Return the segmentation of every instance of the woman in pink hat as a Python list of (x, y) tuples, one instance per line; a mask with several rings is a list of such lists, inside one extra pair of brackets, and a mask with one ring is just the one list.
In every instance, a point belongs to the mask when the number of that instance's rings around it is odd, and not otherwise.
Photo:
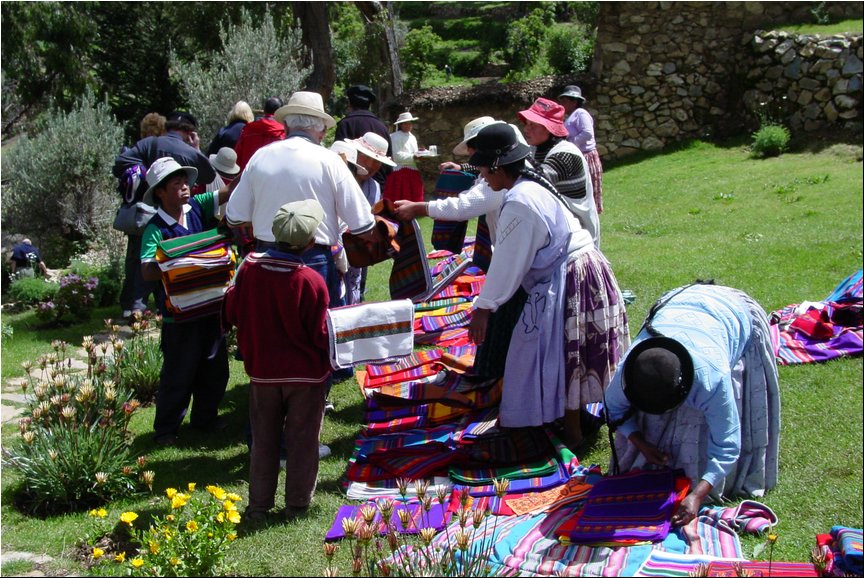
[(568, 133), (564, 125), (565, 112), (562, 106), (551, 100), (544, 98), (538, 98), (529, 109), (521, 111), (517, 115), (523, 124), (523, 133), (527, 142), (534, 148), (534, 160), (545, 177), (550, 180), (557, 190), (564, 197), (565, 203), (573, 214), (578, 218), (584, 228), (590, 232), (596, 246), (600, 247), (600, 230), (599, 219), (593, 195), (593, 189), (586, 160), (577, 146), (566, 140)]

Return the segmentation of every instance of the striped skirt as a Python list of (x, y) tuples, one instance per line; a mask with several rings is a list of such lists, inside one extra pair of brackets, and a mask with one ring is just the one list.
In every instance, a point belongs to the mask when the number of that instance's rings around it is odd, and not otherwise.
[(619, 361), (630, 346), (630, 337), (624, 301), (610, 265), (603, 254), (592, 248), (578, 254), (568, 262), (566, 278), (565, 333), (565, 355), (567, 387), (567, 409), (572, 410), (583, 408), (588, 404), (602, 401), (604, 391), (616, 369)]
[[(736, 496), (760, 497), (777, 483), (780, 425), (780, 402), (777, 370), (767, 317), (759, 304), (746, 294), (736, 289), (729, 289), (748, 305), (753, 323), (753, 333), (742, 357), (732, 371), (732, 380), (741, 423), (741, 454), (729, 474), (712, 489), (711, 496), (717, 502), (721, 496), (731, 497)], [(703, 412), (683, 404), (672, 412), (661, 415), (635, 414), (638, 426), (646, 440), (673, 457), (670, 467), (683, 469), (695, 485), (701, 477), (707, 463), (707, 448), (710, 441), (708, 429)], [(616, 434), (615, 444), (621, 472), (636, 468), (645, 467), (644, 456), (620, 434)]]
[(583, 154), (588, 164), (588, 169), (591, 179), (593, 188), (593, 192), (597, 213), (600, 214), (603, 212), (602, 197), (602, 176), (603, 170), (602, 165), (598, 151), (594, 150)]

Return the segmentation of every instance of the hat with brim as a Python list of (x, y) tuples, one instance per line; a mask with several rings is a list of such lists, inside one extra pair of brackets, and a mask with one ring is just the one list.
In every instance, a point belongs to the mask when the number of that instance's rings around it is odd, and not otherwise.
[(357, 159), (358, 151), (356, 146), (352, 142), (346, 141), (336, 141), (330, 146), (330, 150), (339, 154), (351, 165), (353, 166), (357, 174), (361, 176), (369, 174), (366, 168), (358, 164)]
[(493, 123), (483, 128), (473, 140), (472, 144), (476, 152), (469, 158), (469, 164), (480, 167), (492, 167), (514, 163), (529, 156), (531, 151), (528, 145), (519, 141), (513, 128), (505, 123)]
[(350, 101), (357, 101), (364, 104), (369, 104), (375, 102), (376, 97), (373, 91), (368, 87), (364, 85), (353, 85), (347, 89), (346, 94)]
[(403, 112), (398, 116), (396, 121), (394, 121), (393, 125), (398, 125), (405, 122), (413, 122), (419, 120), (419, 118), (414, 116), (409, 112)]
[(357, 148), (358, 152), (379, 161), (383, 164), (395, 168), (396, 164), (392, 159), (386, 155), (388, 146), (387, 140), (383, 137), (373, 132), (366, 132), (363, 136), (352, 141)]
[(637, 344), (628, 354), (624, 363), (623, 388), (625, 396), (635, 408), (646, 413), (659, 415), (677, 407), (687, 398), (692, 387), (694, 376), (694, 367), (692, 358), (682, 343), (667, 337), (651, 337)]
[(565, 86), (564, 91), (558, 97), (566, 97), (578, 100), (584, 103), (586, 100), (581, 91), (580, 87), (573, 85)]
[(237, 154), (231, 147), (221, 147), (216, 154), (209, 155), (210, 164), (213, 168), (222, 173), (229, 175), (234, 175), (240, 172), (240, 167), (236, 164)]
[(562, 137), (569, 135), (564, 125), (565, 109), (559, 104), (546, 98), (538, 98), (529, 109), (521, 111), (516, 115), (524, 122), (530, 121), (543, 126), (550, 133), (555, 136)]
[(463, 131), (463, 140), (453, 148), (453, 154), (456, 155), (465, 156), (469, 154), (467, 143), (473, 139), (484, 127), (496, 122), (504, 122), (502, 121), (496, 121), (492, 116), (483, 116), (475, 119), (466, 124)]
[(186, 166), (182, 166), (175, 160), (171, 157), (162, 157), (153, 162), (153, 163), (147, 171), (146, 178), (149, 187), (143, 196), (142, 201), (147, 204), (155, 206), (155, 201), (154, 190), (163, 182), (178, 172), (185, 172), (188, 179), (188, 184), (191, 188), (197, 179), (198, 173), (196, 167)]
[(314, 238), (316, 230), (324, 218), (324, 212), (320, 203), (315, 199), (305, 199), (303, 200), (286, 203), (278, 209), (273, 219), (272, 232), (277, 243), (282, 243), (287, 249), (300, 250), (308, 246)]
[(333, 127), (337, 124), (332, 117), (324, 111), (322, 96), (318, 93), (309, 91), (297, 91), (291, 95), (287, 104), (279, 108), (274, 115), (276, 121), (282, 122), (286, 116), (292, 114), (312, 116), (324, 120), (325, 125), (328, 129)]

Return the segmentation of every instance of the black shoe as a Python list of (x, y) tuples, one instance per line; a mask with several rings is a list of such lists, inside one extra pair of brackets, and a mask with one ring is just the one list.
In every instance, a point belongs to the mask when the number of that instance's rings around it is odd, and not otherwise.
[(178, 438), (176, 434), (169, 433), (167, 434), (162, 434), (155, 437), (154, 441), (157, 446), (167, 447), (176, 445)]
[(192, 425), (193, 428), (201, 431), (208, 432), (218, 432), (226, 430), (228, 426), (228, 422), (221, 417), (218, 417), (213, 420), (202, 425)]
[(304, 507), (286, 506), (283, 511), (283, 517), (284, 521), (289, 522), (296, 519), (301, 517), (305, 517), (308, 511), (308, 506)]

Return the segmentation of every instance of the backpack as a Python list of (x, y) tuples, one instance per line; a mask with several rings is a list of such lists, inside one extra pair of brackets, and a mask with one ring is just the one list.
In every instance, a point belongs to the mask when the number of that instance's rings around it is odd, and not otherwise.
[(123, 176), (119, 179), (118, 190), (122, 200), (117, 210), (113, 224), (113, 228), (128, 235), (141, 236), (152, 216), (157, 213), (155, 208), (142, 202), (143, 196), (149, 187), (146, 180), (146, 168), (142, 165), (134, 165), (124, 171)]

